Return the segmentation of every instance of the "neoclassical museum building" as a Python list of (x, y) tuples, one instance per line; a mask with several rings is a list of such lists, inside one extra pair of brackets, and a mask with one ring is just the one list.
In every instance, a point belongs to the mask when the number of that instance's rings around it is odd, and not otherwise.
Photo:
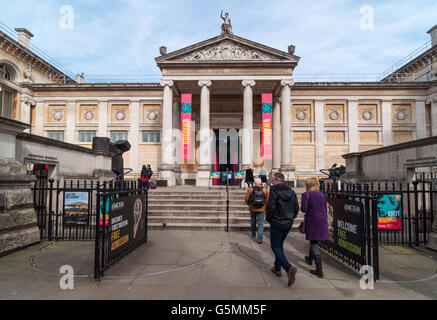
[[(437, 24), (427, 32), (432, 37), (425, 50), (376, 82), (299, 82), (293, 80), (293, 72), (300, 62), (293, 45), (284, 51), (269, 47), (233, 34), (231, 30), (224, 30), (220, 35), (169, 53), (164, 46), (160, 48), (161, 55), (155, 59), (162, 74), (161, 81), (156, 83), (89, 83), (82, 76), (70, 77), (33, 50), (30, 41), (33, 36), (27, 29), (16, 28), (16, 38), (0, 31), (0, 116), (31, 124), (30, 133), (91, 149), (93, 137), (109, 137), (112, 141), (128, 140), (132, 148), (124, 154), (124, 167), (133, 169), (131, 176), (138, 176), (143, 164), (150, 164), (159, 180), (166, 180), (168, 186), (184, 184), (208, 185), (211, 172), (221, 170), (240, 171), (252, 166), (256, 175), (262, 167), (267, 171), (282, 171), (289, 181), (300, 182), (309, 176), (320, 175), (319, 170), (344, 163), (343, 155), (437, 135)], [(264, 108), (264, 97), (271, 99), (271, 108)], [(189, 115), (189, 127), (184, 127), (187, 111)], [(263, 119), (270, 121), (263, 131)], [(264, 118), (264, 113), (271, 113), (270, 118)]]

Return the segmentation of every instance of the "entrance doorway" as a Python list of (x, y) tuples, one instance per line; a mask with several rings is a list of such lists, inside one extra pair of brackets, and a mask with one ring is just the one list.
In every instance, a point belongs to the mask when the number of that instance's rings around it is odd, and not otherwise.
[[(226, 178), (229, 180), (229, 185), (239, 185), (242, 181), (234, 178), (235, 173), (240, 170), (240, 139), (238, 135), (238, 131), (235, 129), (214, 129), (215, 143), (215, 147), (213, 149), (214, 163), (211, 169), (214, 172), (220, 172), (220, 179), (212, 181), (214, 185), (226, 185)], [(226, 171), (228, 171), (228, 178), (226, 175)]]

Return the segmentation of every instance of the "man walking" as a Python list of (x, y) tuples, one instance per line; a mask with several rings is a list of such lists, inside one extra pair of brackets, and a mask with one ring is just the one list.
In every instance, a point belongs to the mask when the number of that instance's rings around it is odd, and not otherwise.
[(296, 267), (291, 265), (284, 254), (283, 243), (291, 229), (295, 218), (298, 214), (299, 208), (298, 200), (296, 194), (291, 188), (284, 184), (284, 175), (281, 173), (274, 173), (271, 180), (272, 186), (270, 189), (266, 220), (270, 223), (270, 234), (271, 248), (275, 255), (275, 260), (274, 265), (270, 270), (278, 277), (282, 276), (281, 267), (287, 272), (288, 278), (288, 286), (291, 286), (295, 281), (295, 276), (297, 271)]
[[(254, 182), (254, 186), (247, 190), (245, 198), (246, 204), (248, 204), (251, 217), (251, 231), (253, 237), (257, 236), (257, 240), (258, 244), (262, 244), (263, 235), (264, 229), (264, 218), (269, 196), (268, 189), (261, 187), (261, 179), (256, 178)], [(258, 224), (258, 228), (256, 228), (257, 222)], [(255, 234), (258, 230), (257, 235)]]

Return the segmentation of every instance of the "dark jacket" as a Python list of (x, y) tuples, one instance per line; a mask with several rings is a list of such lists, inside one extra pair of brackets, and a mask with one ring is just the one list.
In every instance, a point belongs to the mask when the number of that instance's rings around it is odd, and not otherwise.
[(267, 209), (266, 219), (270, 224), (273, 228), (280, 230), (289, 230), (293, 225), (294, 220), (297, 215), (299, 211), (299, 205), (297, 197), (295, 192), (289, 187), (283, 183), (270, 187), (269, 199)]
[(147, 176), (150, 180), (151, 176), (152, 178), (153, 172), (151, 168), (147, 168), (146, 170)]
[(254, 177), (252, 169), (246, 169), (246, 173), (245, 180), (247, 182), (252, 182), (254, 181)]

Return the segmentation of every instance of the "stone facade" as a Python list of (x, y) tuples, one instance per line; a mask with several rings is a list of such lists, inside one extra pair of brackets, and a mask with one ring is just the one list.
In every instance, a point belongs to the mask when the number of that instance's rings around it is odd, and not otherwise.
[[(59, 77), (50, 77), (24, 83), (19, 76), (12, 82), (0, 78), (0, 83), (14, 91), (16, 100), (11, 117), (31, 125), (30, 132), (37, 135), (62, 139), (66, 142), (89, 148), (91, 144), (89, 137), (93, 135), (128, 139), (132, 147), (130, 151), (124, 154), (125, 166), (133, 169), (132, 177), (138, 177), (142, 164), (151, 164), (156, 176), (172, 185), (195, 179), (198, 185), (206, 185), (212, 165), (208, 159), (215, 144), (211, 135), (204, 133), (219, 129), (235, 129), (239, 135), (238, 158), (239, 170), (251, 165), (257, 172), (262, 166), (269, 170), (281, 170), (291, 180), (301, 180), (319, 174), (320, 169), (329, 167), (334, 163), (345, 164), (342, 154), (373, 149), (437, 135), (437, 81), (395, 82), (391, 81), (373, 82), (320, 83), (294, 82), (292, 76), (300, 58), (293, 54), (268, 47), (232, 34), (223, 34), (168, 54), (165, 49), (156, 62), (162, 73), (162, 81), (158, 83), (93, 84), (71, 81), (59, 81)], [(197, 155), (191, 160), (180, 161), (179, 131), (180, 127), (180, 93), (193, 94), (192, 116), (194, 128), (193, 154)], [(263, 160), (260, 155), (261, 93), (272, 93), (274, 98), (273, 127), (273, 159)], [(28, 70), (22, 56), (12, 56), (0, 47), (0, 58), (23, 74)], [(47, 64), (48, 74), (58, 72)], [(436, 51), (437, 46), (432, 46), (430, 53)]]

